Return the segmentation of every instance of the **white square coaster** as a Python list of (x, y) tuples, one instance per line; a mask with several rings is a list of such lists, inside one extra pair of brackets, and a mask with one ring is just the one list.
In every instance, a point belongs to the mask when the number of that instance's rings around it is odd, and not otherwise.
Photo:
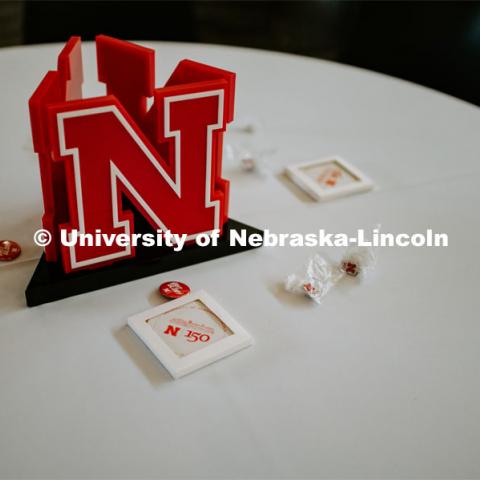
[(238, 324), (232, 316), (208, 295), (204, 290), (187, 295), (129, 318), (128, 324), (164, 366), (174, 378), (178, 378), (248, 346), (252, 344), (253, 340), (246, 330)]
[(369, 190), (373, 187), (373, 182), (355, 167), (343, 159), (337, 156), (334, 156), (290, 166), (285, 170), (290, 179), (311, 196), (317, 200), (323, 201)]

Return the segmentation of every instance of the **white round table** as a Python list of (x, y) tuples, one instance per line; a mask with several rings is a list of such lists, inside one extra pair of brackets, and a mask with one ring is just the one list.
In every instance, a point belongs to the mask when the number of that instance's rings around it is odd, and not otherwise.
[[(226, 163), (224, 176), (231, 179), (231, 217), (276, 232), (351, 232), (380, 224), (385, 232), (423, 232), (428, 228), (449, 234), (449, 248), (380, 248), (376, 272), (363, 285), (347, 280), (329, 293), (322, 306), (283, 291), (285, 275), (296, 271), (317, 248), (263, 248), (33, 308), (25, 306), (24, 291), (40, 253), (30, 238), (40, 224), (42, 205), (38, 163), (31, 149), (27, 100), (47, 70), (55, 67), (60, 44), (0, 49), (0, 173), (0, 237), (20, 241), (24, 254), (15, 262), (0, 265), (0, 478), (389, 478), (478, 477), (480, 473), (480, 350), (479, 293), (480, 109), (467, 103), (410, 83), (335, 63), (277, 53), (217, 46), (151, 42), (157, 53), (157, 85), (161, 85), (179, 60), (187, 57), (237, 72), (236, 119), (252, 118), (263, 126), (259, 141), (269, 150), (266, 177), (242, 172), (235, 163)], [(155, 290), (166, 279), (182, 280), (194, 289), (205, 289), (255, 337), (256, 345), (174, 382), (151, 353), (126, 326), (127, 317), (162, 302)], [(338, 153), (370, 176), (377, 186), (374, 191), (323, 203), (313, 202), (281, 174), (287, 165)], [(97, 84), (93, 44), (84, 44), (85, 95), (102, 95), (104, 86)], [(340, 259), (343, 249), (321, 249), (328, 258)], [(235, 143), (243, 135), (231, 127), (226, 140)]]

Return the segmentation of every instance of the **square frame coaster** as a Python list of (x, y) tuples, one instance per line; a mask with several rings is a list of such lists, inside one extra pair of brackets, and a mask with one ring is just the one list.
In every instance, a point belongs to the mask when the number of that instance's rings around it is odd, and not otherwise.
[(174, 379), (179, 378), (253, 344), (253, 340), (249, 333), (222, 307), (209, 295), (205, 291), (200, 290), (130, 317), (127, 322), (129, 326), (153, 353), (167, 370)]
[(354, 166), (339, 156), (332, 156), (287, 167), (286, 174), (293, 182), (317, 201), (324, 201), (353, 194), (367, 191), (373, 188), (374, 184), (369, 178)]

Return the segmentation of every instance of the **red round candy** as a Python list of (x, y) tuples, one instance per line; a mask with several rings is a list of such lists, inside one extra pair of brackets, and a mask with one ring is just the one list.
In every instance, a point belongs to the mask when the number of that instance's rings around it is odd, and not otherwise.
[(353, 276), (357, 276), (359, 273), (359, 269), (358, 265), (352, 262), (346, 261), (345, 260), (342, 264), (342, 268), (347, 275)]
[(175, 281), (171, 281), (160, 284), (159, 291), (164, 297), (172, 299), (178, 298), (187, 294), (190, 293), (190, 288), (185, 284), (181, 282)]
[(0, 261), (11, 261), (15, 259), (19, 256), (21, 252), (21, 248), (19, 244), (13, 241), (9, 240), (0, 240)]

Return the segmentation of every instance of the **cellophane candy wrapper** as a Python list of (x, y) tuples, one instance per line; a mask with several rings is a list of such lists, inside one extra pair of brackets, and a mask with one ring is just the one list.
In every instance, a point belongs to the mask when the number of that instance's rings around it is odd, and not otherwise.
[(334, 285), (344, 276), (344, 272), (334, 265), (329, 262), (319, 254), (315, 254), (308, 261), (305, 271), (300, 274), (292, 274), (287, 277), (285, 285), (286, 290), (293, 293), (301, 293), (306, 295), (320, 305), (323, 298)]
[(369, 272), (375, 268), (376, 262), (376, 256), (372, 248), (360, 247), (348, 249), (339, 265), (331, 263), (319, 254), (316, 254), (309, 259), (305, 269), (302, 273), (289, 275), (286, 280), (285, 285), (286, 290), (293, 293), (298, 293), (305, 294), (318, 304), (320, 304), (327, 293), (346, 275), (365, 278)]
[(271, 168), (268, 158), (275, 154), (277, 149), (273, 146), (266, 133), (260, 121), (254, 118), (249, 117), (245, 117), (236, 121), (231, 127), (232, 134), (228, 143), (224, 143), (224, 164), (239, 169), (244, 172), (264, 178), (270, 174)]
[(224, 160), (225, 164), (241, 170), (248, 173), (253, 173), (261, 177), (267, 176), (269, 169), (267, 159), (267, 157), (274, 152), (273, 148), (269, 150), (260, 148), (252, 144), (245, 143), (240, 145), (231, 143), (224, 146)]

